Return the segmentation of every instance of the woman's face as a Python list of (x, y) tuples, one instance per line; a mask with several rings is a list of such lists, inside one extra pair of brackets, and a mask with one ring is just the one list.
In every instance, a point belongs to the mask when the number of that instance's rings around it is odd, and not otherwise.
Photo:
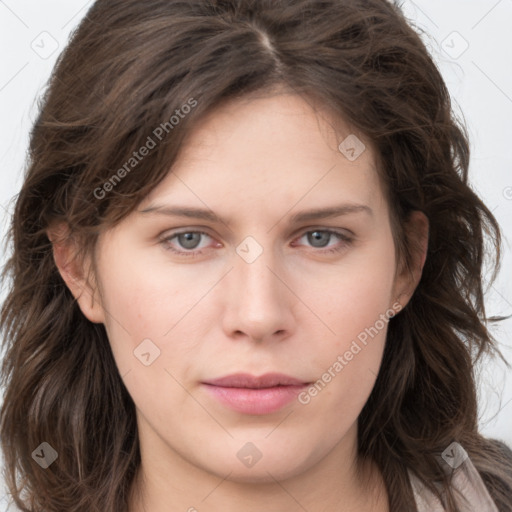
[(404, 306), (412, 291), (404, 276), (395, 273), (395, 251), (387, 206), (377, 175), (370, 146), (364, 149), (349, 131), (336, 135), (326, 117), (295, 94), (227, 104), (209, 116), (191, 136), (172, 171), (130, 217), (100, 237), (97, 249), (97, 267), (102, 306), (91, 305), (91, 298), (80, 297), (81, 310), (94, 322), (104, 322), (119, 371), (136, 406), (143, 459), (165, 471), (176, 464), (239, 481), (280, 480), (304, 472), (323, 459), (354, 456), (357, 418), (371, 391), (379, 371), (389, 319)]

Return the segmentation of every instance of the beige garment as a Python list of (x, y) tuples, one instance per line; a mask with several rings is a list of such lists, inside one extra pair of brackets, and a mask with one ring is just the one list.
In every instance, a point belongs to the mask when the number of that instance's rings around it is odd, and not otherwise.
[[(466, 453), (466, 458), (453, 472), (452, 481), (458, 506), (462, 512), (499, 512), (497, 507), (488, 492), (483, 481), (471, 460)], [(418, 510), (418, 512), (444, 512), (445, 510), (437, 497), (429, 490), (410, 472), (409, 473)]]

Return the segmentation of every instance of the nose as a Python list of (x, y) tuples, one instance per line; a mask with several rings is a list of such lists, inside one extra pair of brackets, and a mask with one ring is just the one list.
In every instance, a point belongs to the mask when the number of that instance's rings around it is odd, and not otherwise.
[(255, 261), (249, 262), (235, 254), (233, 270), (227, 276), (224, 291), (223, 329), (230, 338), (246, 339), (257, 342), (281, 340), (291, 335), (295, 324), (293, 308), (297, 301), (290, 289), (289, 277), (284, 269), (273, 256), (271, 250), (265, 250)]

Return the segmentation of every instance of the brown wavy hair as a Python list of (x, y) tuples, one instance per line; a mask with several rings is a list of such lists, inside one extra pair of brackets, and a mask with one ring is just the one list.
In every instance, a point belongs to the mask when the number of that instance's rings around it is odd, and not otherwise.
[[(31, 512), (126, 512), (131, 488), (140, 463), (135, 407), (119, 375), (104, 326), (87, 320), (58, 272), (46, 230), (55, 222), (65, 221), (81, 255), (93, 254), (98, 235), (127, 216), (167, 175), (185, 139), (205, 114), (228, 100), (267, 93), (279, 85), (327, 107), (334, 117), (348, 122), (373, 143), (392, 214), (392, 227), (400, 262), (408, 264), (412, 251), (403, 227), (411, 210), (422, 210), (430, 222), (429, 247), (421, 281), (406, 308), (390, 321), (382, 366), (372, 393), (359, 418), (359, 457), (374, 459), (383, 474), (392, 511), (416, 510), (407, 469), (439, 496), (435, 481), (445, 489), (446, 511), (457, 512), (448, 476), (438, 455), (454, 440), (467, 450), (501, 512), (512, 512), (512, 452), (501, 442), (486, 439), (479, 433), (474, 368), (483, 355), (501, 355), (489, 330), (484, 307), (482, 268), (487, 253), (492, 257), (493, 280), (500, 264), (500, 228), (489, 210), (468, 184), (469, 146), (465, 127), (454, 115), (446, 85), (414, 26), (404, 16), (399, 5), (380, 0), (96, 0), (58, 60), (39, 105), (39, 114), (31, 132), (27, 167), (7, 238), (12, 251), (1, 276), (9, 292), (0, 314), (5, 354), (1, 371), (5, 390), (0, 429), (7, 485), (19, 509)], [(170, 119), (192, 97), (198, 104), (164, 135), (156, 148), (105, 192), (104, 185), (161, 124)], [(44, 472), (30, 456), (43, 440), (57, 449), (59, 458)]]

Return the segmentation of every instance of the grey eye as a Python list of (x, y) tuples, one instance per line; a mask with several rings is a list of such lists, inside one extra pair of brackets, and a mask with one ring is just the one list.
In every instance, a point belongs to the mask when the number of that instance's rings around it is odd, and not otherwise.
[(307, 234), (308, 239), (308, 243), (310, 243), (315, 247), (325, 247), (329, 242), (330, 238), (332, 234), (326, 231), (316, 230), (318, 231), (312, 231)]
[(176, 235), (179, 243), (183, 248), (188, 249), (194, 249), (198, 246), (201, 239), (202, 234), (195, 232), (189, 232), (187, 233), (183, 233)]

